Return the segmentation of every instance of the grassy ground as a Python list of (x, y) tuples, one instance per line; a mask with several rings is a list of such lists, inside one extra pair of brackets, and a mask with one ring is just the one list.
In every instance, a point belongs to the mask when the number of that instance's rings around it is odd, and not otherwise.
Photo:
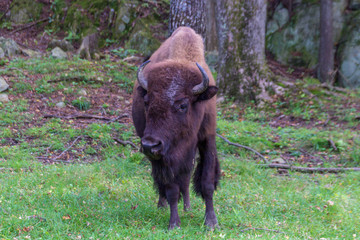
[[(256, 238), (269, 239), (360, 239), (360, 174), (355, 172), (339, 174), (305, 174), (260, 168), (256, 165), (262, 161), (252, 153), (229, 145), (218, 137), (218, 150), (222, 168), (222, 178), (221, 185), (215, 196), (215, 206), (221, 228), (210, 232), (203, 225), (204, 203), (192, 194), (192, 212), (183, 212), (179, 202), (182, 228), (168, 232), (169, 211), (156, 209), (156, 194), (153, 190), (149, 162), (132, 146), (119, 144), (113, 138), (139, 143), (128, 115), (131, 103), (130, 94), (136, 67), (110, 58), (98, 62), (91, 62), (75, 59), (71, 61), (46, 59), (33, 60), (13, 60), (0, 69), (2, 75), (10, 84), (9, 97), (11, 101), (0, 105), (0, 239), (252, 239)], [(349, 167), (360, 166), (360, 152), (359, 91), (343, 92), (321, 88), (315, 79), (308, 78), (294, 83), (287, 90), (284, 96), (274, 97), (274, 101), (259, 109), (252, 104), (237, 106), (226, 100), (218, 106), (218, 133), (235, 142), (252, 147), (262, 154), (270, 161), (283, 161), (299, 166), (318, 167)], [(63, 117), (85, 114), (100, 116), (105, 119)], [(64, 101), (67, 107), (59, 109), (55, 106), (58, 101)], [(85, 111), (79, 110), (79, 103), (87, 107)]]

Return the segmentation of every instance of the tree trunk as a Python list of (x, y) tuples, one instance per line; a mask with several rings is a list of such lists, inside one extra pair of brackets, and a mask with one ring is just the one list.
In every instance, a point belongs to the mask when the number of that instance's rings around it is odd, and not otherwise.
[(272, 84), (266, 80), (265, 67), (265, 35), (267, 0), (249, 0), (245, 1), (231, 0), (225, 0), (221, 1), (216, 1), (216, 14), (219, 57), (218, 82), (221, 92), (235, 99), (244, 101), (262, 98), (269, 99), (267, 92), (267, 88)]
[(333, 24), (332, 15), (332, 0), (321, 0), (320, 11), (320, 36), (319, 57), (318, 76), (319, 80), (323, 83), (327, 83), (332, 84), (334, 79), (334, 62), (333, 39), (333, 29), (332, 22)]
[(170, 9), (169, 30), (170, 34), (180, 26), (187, 26), (192, 28), (199, 34), (205, 37), (205, 28), (206, 30), (205, 21), (205, 0), (170, 0)]
[(217, 41), (216, 22), (215, 18), (215, 14), (216, 8), (215, 10), (216, 4), (216, 0), (205, 0), (205, 6), (206, 10), (205, 17), (205, 38), (204, 36), (205, 42), (205, 47), (206, 51), (216, 51), (218, 46)]

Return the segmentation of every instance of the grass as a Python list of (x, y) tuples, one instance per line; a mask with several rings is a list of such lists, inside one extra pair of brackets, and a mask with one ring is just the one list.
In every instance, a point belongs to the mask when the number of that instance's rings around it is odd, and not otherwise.
[[(218, 137), (217, 141), (218, 153), (222, 168), (221, 186), (215, 195), (215, 208), (221, 228), (211, 232), (203, 226), (205, 206), (201, 199), (191, 193), (192, 211), (184, 213), (179, 202), (181, 228), (168, 232), (169, 209), (159, 210), (156, 206), (157, 199), (150, 174), (150, 164), (137, 150), (115, 143), (114, 137), (140, 144), (129, 121), (119, 122), (84, 121), (75, 119), (41, 118), (46, 111), (64, 114), (63, 110), (56, 109), (52, 99), (61, 96), (68, 104), (66, 111), (77, 111), (70, 103), (79, 97), (77, 93), (80, 88), (86, 88), (94, 106), (82, 112), (111, 116), (119, 113), (120, 102), (101, 101), (106, 95), (93, 96), (98, 92), (105, 92), (107, 84), (110, 80), (109, 88), (124, 95), (131, 90), (136, 68), (126, 64), (106, 59), (101, 62), (90, 62), (78, 59), (70, 61), (47, 59), (28, 60), (18, 59), (9, 62), (3, 72), (10, 84), (11, 101), (0, 105), (0, 239), (252, 239), (256, 238), (269, 239), (358, 239), (360, 235), (360, 173), (350, 172), (343, 174), (302, 174), (289, 171), (288, 175), (280, 175), (275, 169), (263, 169), (256, 166), (260, 161), (251, 152), (230, 146)], [(228, 101), (218, 108), (218, 132), (230, 140), (256, 149), (270, 161), (283, 158), (295, 165), (320, 165), (324, 167), (359, 166), (360, 146), (359, 131), (355, 130), (358, 125), (356, 104), (346, 110), (341, 107), (344, 100), (338, 96), (330, 97), (318, 88), (315, 96), (322, 100), (320, 105), (314, 98), (313, 105), (306, 104), (309, 100), (302, 92), (284, 95), (292, 99), (279, 99), (260, 110), (250, 104), (241, 108)], [(281, 114), (299, 120), (298, 125), (272, 123)], [(59, 79), (59, 71), (64, 76), (83, 76), (81, 81), (51, 83), (47, 81)], [(341, 117), (332, 121), (326, 129), (323, 123), (331, 112), (342, 113)], [(359, 101), (359, 92), (352, 92), (346, 102)], [(306, 79), (306, 84), (314, 84), (314, 79)], [(329, 139), (336, 145), (335, 150)]]
[[(31, 165), (31, 170), (22, 168), (11, 171), (1, 171), (0, 222), (0, 237), (7, 239), (15, 238), (20, 239), (30, 236), (34, 239), (72, 239), (85, 238), (128, 239), (200, 238), (251, 239), (255, 237), (283, 239), (324, 238), (352, 239), (358, 232), (360, 209), (359, 205), (360, 193), (359, 186), (360, 174), (352, 173), (344, 175), (306, 175), (293, 173), (287, 178), (276, 176), (273, 170), (257, 169), (254, 164), (245, 162), (233, 157), (221, 158), (224, 174), (220, 189), (215, 196), (217, 213), (221, 227), (218, 231), (207, 231), (203, 226), (204, 203), (199, 199), (191, 196), (193, 211), (185, 213), (181, 211), (182, 228), (170, 232), (166, 231), (169, 212), (156, 209), (156, 195), (152, 187), (148, 162), (142, 161), (138, 163), (125, 158), (118, 157), (117, 153), (127, 151), (121, 147), (113, 150), (104, 161), (91, 164), (59, 165), (43, 165), (28, 161), (24, 166)], [(258, 230), (241, 233), (241, 229), (250, 227), (263, 228), (284, 232), (278, 233)]]

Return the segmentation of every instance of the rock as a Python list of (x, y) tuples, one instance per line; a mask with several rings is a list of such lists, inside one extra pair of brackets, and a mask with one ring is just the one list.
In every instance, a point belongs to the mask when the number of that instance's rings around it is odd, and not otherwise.
[(287, 163), (283, 158), (279, 157), (277, 158), (276, 158), (272, 160), (271, 159), (271, 163), (282, 164), (286, 164)]
[(6, 94), (0, 94), (0, 102), (8, 102), (9, 100), (8, 95)]
[(31, 58), (38, 58), (42, 56), (42, 54), (40, 52), (34, 51), (30, 49), (25, 49), (21, 48), (22, 53), (26, 56), (30, 57)]
[(5, 53), (3, 49), (0, 47), (0, 59), (5, 57)]
[(289, 20), (289, 14), (288, 9), (284, 7), (282, 3), (280, 3), (275, 10), (274, 14), (272, 18), (272, 19), (267, 22), (267, 35), (272, 33), (276, 31), (280, 28), (284, 26)]
[(5, 56), (12, 57), (16, 56), (15, 55), (20, 53), (20, 48), (16, 42), (12, 39), (8, 39), (1, 37), (0, 38), (0, 48), (2, 48), (5, 54)]
[(124, 2), (125, 1), (121, 1), (116, 15), (117, 16), (114, 25), (115, 25), (113, 33), (115, 38), (119, 38), (123, 37), (126, 33), (131, 27), (131, 22), (132, 24), (133, 19), (135, 19), (134, 6), (133, 4)]
[(149, 16), (146, 18), (140, 19), (136, 21), (136, 24), (129, 38), (129, 41), (125, 43), (125, 48), (128, 49), (135, 49), (141, 54), (145, 56), (149, 56), (156, 50), (157, 50), (161, 43), (158, 39), (153, 36), (157, 34), (150, 28), (154, 25), (152, 24), (157, 24), (157, 22), (154, 18), (153, 16)]
[(123, 61), (131, 64), (135, 64), (141, 62), (142, 62), (143, 58), (142, 57), (134, 56), (131, 56), (124, 58)]
[(342, 86), (352, 88), (360, 88), (360, 26), (358, 25), (352, 29), (352, 31), (347, 33), (346, 36), (347, 41), (342, 45), (340, 52), (340, 68), (339, 81)]
[(66, 104), (63, 102), (58, 102), (56, 105), (57, 108), (62, 108), (66, 107)]
[(11, 9), (10, 16), (11, 23), (12, 22), (16, 24), (23, 24), (29, 22), (29, 19), (33, 21), (38, 19), (40, 15), (43, 5), (44, 4), (37, 2), (39, 1), (19, 0), (15, 0), (13, 6)]
[(2, 92), (8, 89), (9, 85), (7, 83), (4, 79), (5, 78), (0, 77), (0, 92)]
[(349, 7), (349, 9), (354, 10), (360, 10), (360, 0), (350, 0)]
[(60, 48), (59, 47), (55, 47), (51, 52), (51, 56), (54, 58), (59, 59), (65, 59), (67, 58), (67, 54)]
[(49, 50), (50, 49), (55, 49), (53, 48), (58, 47), (60, 48), (64, 51), (66, 52), (70, 51), (73, 52), (75, 50), (72, 44), (64, 39), (62, 40), (53, 39), (53, 41), (52, 39), (48, 45)]
[(87, 94), (86, 90), (85, 89), (81, 89), (78, 93), (79, 95), (86, 96)]
[[(287, 19), (284, 8), (277, 8), (274, 14), (273, 20), (269, 21), (266, 39), (266, 48), (273, 54), (275, 59), (283, 64), (310, 68), (314, 68), (317, 64), (318, 60), (319, 37), (319, 30), (320, 8), (319, 4), (311, 4), (303, 2), (298, 7), (294, 9), (295, 15), (291, 17), (291, 24), (284, 25), (284, 20)], [(333, 0), (333, 11), (334, 41), (337, 42), (340, 40), (341, 34), (345, 19), (343, 13), (346, 8), (346, 0)], [(280, 26), (284, 29), (279, 30)]]

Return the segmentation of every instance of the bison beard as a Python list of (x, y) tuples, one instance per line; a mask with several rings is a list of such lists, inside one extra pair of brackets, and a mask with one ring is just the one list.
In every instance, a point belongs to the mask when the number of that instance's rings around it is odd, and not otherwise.
[(190, 28), (180, 26), (160, 47), (150, 58), (147, 62), (143, 63), (138, 70), (138, 80), (135, 85), (134, 89), (132, 115), (137, 134), (141, 139), (142, 150), (148, 157), (152, 166), (152, 176), (159, 195), (158, 207), (165, 207), (169, 202), (170, 208), (170, 216), (169, 229), (180, 226), (177, 204), (182, 195), (184, 202), (184, 210), (190, 209), (189, 188), (191, 176), (195, 163), (195, 154), (198, 149), (200, 157), (196, 164), (196, 169), (193, 177), (194, 191), (205, 200), (206, 207), (205, 218), (205, 224), (212, 228), (218, 225), (213, 205), (213, 193), (217, 186), (220, 176), (220, 168), (217, 156), (215, 139), (216, 133), (216, 99), (217, 87), (204, 58), (203, 39)]

